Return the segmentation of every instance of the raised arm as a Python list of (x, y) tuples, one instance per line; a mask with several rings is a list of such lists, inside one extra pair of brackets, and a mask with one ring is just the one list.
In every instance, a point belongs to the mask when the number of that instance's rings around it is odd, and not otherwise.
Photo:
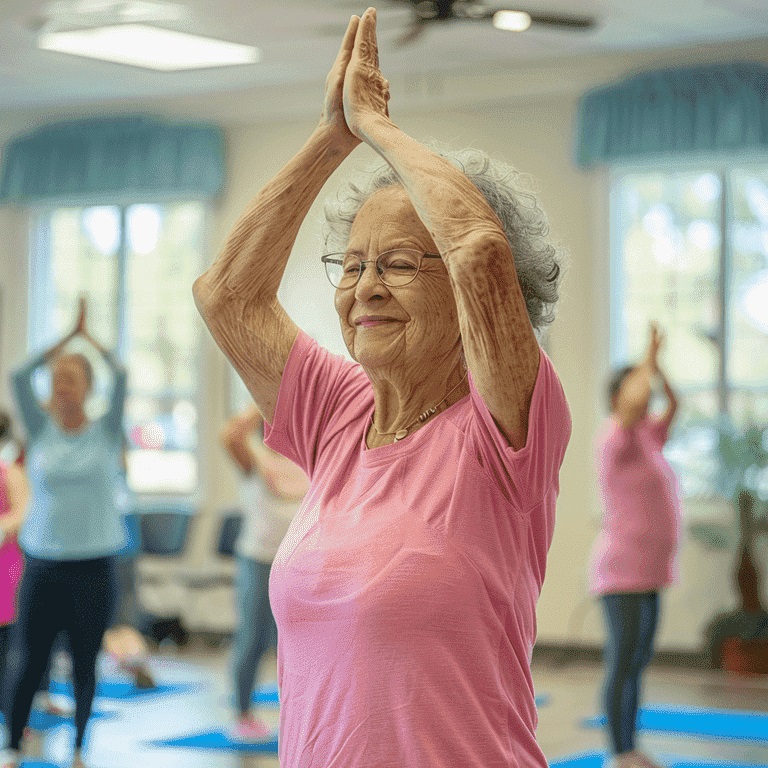
[(77, 326), (76, 328), (44, 352), (30, 358), (21, 366), (13, 371), (11, 380), (15, 398), (26, 430), (29, 437), (34, 437), (42, 428), (48, 417), (46, 412), (39, 402), (35, 393), (32, 381), (34, 372), (40, 367), (48, 363), (59, 354), (66, 345), (77, 333)]
[(238, 372), (265, 418), (272, 422), (281, 377), (298, 329), (278, 302), (277, 292), (300, 226), (313, 202), (330, 176), (360, 142), (348, 129), (344, 121), (342, 94), (344, 75), (351, 53), (359, 18), (353, 16), (336, 60), (327, 78), (323, 112), (318, 126), (298, 154), (268, 183), (248, 206), (235, 225), (215, 262), (194, 284), (193, 293), (198, 309), (215, 340)]
[(658, 365), (657, 370), (657, 374), (663, 386), (667, 402), (667, 407), (664, 413), (660, 418), (668, 427), (673, 422), (679, 406), (679, 401), (673, 388), (667, 378), (662, 368)]
[(626, 376), (619, 391), (615, 410), (621, 424), (626, 428), (631, 428), (641, 420), (647, 413), (654, 377), (659, 373), (658, 358), (659, 351), (663, 338), (656, 323), (651, 323), (647, 351), (642, 361)]
[(79, 335), (93, 346), (104, 360), (112, 372), (113, 382), (112, 391), (108, 409), (102, 418), (103, 423), (111, 433), (122, 438), (123, 434), (123, 420), (127, 382), (127, 371), (112, 352), (100, 344), (91, 334), (88, 330), (86, 321), (87, 305), (85, 298), (81, 296), (79, 300), (79, 306), (78, 319), (74, 334)]
[(246, 476), (258, 469), (259, 461), (250, 443), (249, 436), (263, 423), (263, 418), (256, 407), (252, 407), (244, 412), (231, 418), (222, 429), (219, 436), (222, 445), (232, 460)]
[(530, 404), (540, 362), (540, 348), (529, 319), (512, 252), (501, 223), (482, 194), (463, 173), (400, 130), (389, 118), (387, 108), (388, 86), (378, 68), (375, 9), (369, 8), (361, 19), (344, 86), (344, 109), (349, 128), (386, 160), (393, 169), (437, 247), (446, 265), (456, 300), (465, 355), (476, 387), (499, 427), (514, 448), (521, 448), (526, 442)]

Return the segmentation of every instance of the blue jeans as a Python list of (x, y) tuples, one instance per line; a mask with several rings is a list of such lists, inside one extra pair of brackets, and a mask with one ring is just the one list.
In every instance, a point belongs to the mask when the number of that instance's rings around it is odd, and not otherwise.
[(271, 565), (238, 555), (235, 588), (237, 619), (234, 641), (232, 665), (236, 703), (240, 714), (245, 714), (249, 712), (260, 661), (266, 650), (277, 645), (277, 627), (270, 607), (268, 590)]
[(634, 750), (642, 675), (653, 655), (653, 646), (658, 620), (660, 603), (658, 592), (642, 593), (609, 594), (602, 597), (607, 630), (607, 641), (604, 653), (606, 672), (603, 693), (609, 736), (614, 755)]

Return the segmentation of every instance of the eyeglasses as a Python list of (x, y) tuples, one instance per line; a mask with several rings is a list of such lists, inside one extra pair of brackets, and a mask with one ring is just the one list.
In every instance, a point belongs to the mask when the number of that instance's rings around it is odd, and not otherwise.
[[(420, 270), (423, 258), (441, 258), (440, 254), (433, 254), (411, 249), (401, 248), (382, 252), (375, 260), (376, 271), (382, 283), (389, 287), (401, 287), (413, 282)], [(358, 283), (366, 264), (374, 262), (362, 260), (354, 254), (340, 253), (332, 253), (321, 257), (328, 279), (334, 287), (342, 290), (352, 288)]]

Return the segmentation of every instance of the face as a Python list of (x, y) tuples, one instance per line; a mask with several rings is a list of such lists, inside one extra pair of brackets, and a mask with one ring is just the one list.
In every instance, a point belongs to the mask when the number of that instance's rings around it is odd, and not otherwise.
[[(368, 369), (391, 367), (408, 367), (423, 376), (423, 368), (446, 358), (461, 349), (457, 311), (445, 264), (439, 259), (423, 259), (419, 274), (410, 284), (399, 287), (388, 287), (381, 282), (373, 264), (366, 264), (357, 286), (344, 290), (336, 289), (335, 303), (346, 345), (352, 357)], [(399, 247), (434, 253), (438, 252), (434, 242), (416, 213), (405, 191), (398, 186), (378, 191), (363, 206), (354, 221), (347, 250), (358, 254), (363, 261), (374, 260), (380, 253)], [(366, 317), (379, 319), (361, 323)]]
[(62, 409), (82, 408), (90, 388), (82, 362), (78, 359), (70, 355), (61, 355), (56, 360), (53, 367), (53, 400), (55, 405)]

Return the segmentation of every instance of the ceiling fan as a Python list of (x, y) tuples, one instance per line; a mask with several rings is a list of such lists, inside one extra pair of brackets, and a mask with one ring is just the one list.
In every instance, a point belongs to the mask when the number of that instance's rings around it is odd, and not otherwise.
[(570, 32), (585, 32), (597, 27), (597, 19), (592, 16), (564, 12), (537, 10), (518, 6), (515, 0), (511, 0), (506, 6), (491, 6), (480, 0), (383, 0), (387, 5), (395, 7), (411, 7), (411, 21), (407, 28), (395, 39), (394, 44), (400, 46), (409, 44), (420, 38), (427, 30), (441, 24), (458, 21), (476, 21), (488, 23), (499, 29), (513, 31), (524, 31), (529, 28), (534, 29), (549, 29)]

